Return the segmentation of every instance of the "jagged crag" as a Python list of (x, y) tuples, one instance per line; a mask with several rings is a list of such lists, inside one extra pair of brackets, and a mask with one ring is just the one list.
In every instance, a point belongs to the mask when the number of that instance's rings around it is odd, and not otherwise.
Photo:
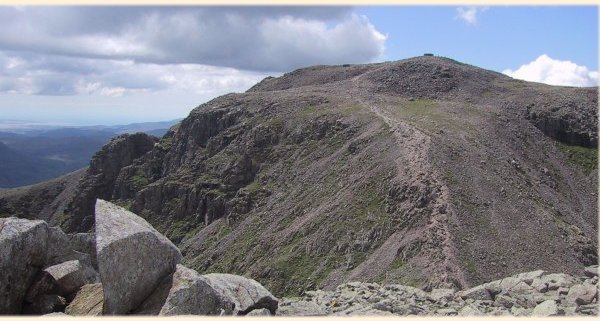
[(258, 280), (276, 295), (290, 295), (317, 288), (332, 289), (347, 281), (399, 283), (428, 289), (434, 287), (461, 288), (535, 269), (578, 275), (586, 265), (597, 264), (597, 88), (557, 87), (512, 79), (504, 75), (440, 57), (418, 57), (395, 62), (363, 65), (321, 66), (300, 69), (276, 78), (268, 77), (244, 93), (224, 95), (202, 105), (160, 139), (143, 134), (125, 135), (112, 141), (94, 156), (88, 169), (46, 183), (0, 192), (0, 216), (39, 217), (72, 233), (92, 230), (94, 199), (108, 199), (145, 218), (181, 248), (185, 264), (201, 272), (240, 273)]

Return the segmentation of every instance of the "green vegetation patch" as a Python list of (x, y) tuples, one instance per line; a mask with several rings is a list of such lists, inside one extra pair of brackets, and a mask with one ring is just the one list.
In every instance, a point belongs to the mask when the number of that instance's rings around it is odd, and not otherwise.
[(133, 186), (136, 190), (138, 190), (145, 186), (149, 184), (149, 180), (148, 179), (141, 168), (137, 168), (135, 174), (131, 178), (131, 182)]
[(469, 121), (468, 115), (475, 114), (480, 114), (481, 112), (476, 106), (470, 105), (452, 106), (456, 109), (456, 113), (451, 113), (441, 108), (439, 102), (431, 99), (414, 99), (414, 100), (402, 102), (392, 111), (398, 116), (421, 128), (430, 130), (442, 128), (462, 132), (467, 131), (471, 132), (476, 131), (476, 127)]
[(561, 151), (566, 154), (569, 160), (573, 163), (581, 167), (586, 175), (588, 175), (594, 170), (598, 168), (598, 148), (591, 148), (574, 145), (570, 145), (558, 142), (558, 146)]

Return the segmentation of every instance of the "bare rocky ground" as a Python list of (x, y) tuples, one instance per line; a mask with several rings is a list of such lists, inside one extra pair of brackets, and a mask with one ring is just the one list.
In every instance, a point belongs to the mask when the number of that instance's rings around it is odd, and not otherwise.
[(201, 273), (232, 273), (254, 278), (279, 297), (289, 297), (317, 289), (333, 291), (341, 284), (356, 281), (383, 284), (401, 284), (428, 291), (436, 287), (459, 290), (528, 271), (542, 270), (582, 277), (583, 267), (597, 264), (598, 228), (597, 205), (597, 88), (557, 87), (511, 79), (504, 75), (440, 57), (418, 57), (395, 62), (365, 65), (307, 67), (276, 78), (267, 78), (245, 93), (224, 95), (194, 109), (190, 115), (158, 141), (142, 134), (125, 135), (106, 145), (94, 158), (85, 173), (26, 188), (0, 191), (0, 216), (39, 217), (70, 232), (86, 232), (94, 229), (93, 211), (95, 198), (107, 199), (140, 215), (180, 248), (185, 265)]
[(586, 268), (585, 276), (577, 278), (566, 274), (550, 273), (540, 270), (519, 274), (460, 291), (449, 289), (433, 289), (429, 292), (409, 286), (395, 284), (381, 285), (373, 283), (352, 282), (340, 285), (335, 290), (329, 291), (318, 290), (306, 292), (302, 297), (282, 299), (279, 304), (279, 315), (294, 316), (323, 316), (327, 315), (340, 316), (352, 315), (405, 316), (409, 315), (434, 316), (552, 316), (598, 315), (598, 266)]

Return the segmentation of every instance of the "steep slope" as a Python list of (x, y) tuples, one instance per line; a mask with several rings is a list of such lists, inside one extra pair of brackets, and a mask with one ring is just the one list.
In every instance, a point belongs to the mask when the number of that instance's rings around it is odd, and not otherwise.
[[(314, 288), (329, 288), (353, 280), (408, 284), (423, 287), (463, 287), (534, 269), (578, 274), (583, 266), (597, 262), (597, 89), (557, 87), (515, 80), (501, 74), (437, 57), (419, 57), (396, 62), (366, 65), (320, 66), (297, 70), (278, 78), (267, 78), (243, 94), (228, 94), (200, 106), (155, 144), (146, 143), (126, 161), (110, 167), (96, 166), (96, 172), (86, 174), (77, 187), (84, 192), (69, 203), (69, 217), (62, 225), (70, 231), (90, 229), (91, 210), (87, 204), (97, 197), (111, 200), (140, 215), (181, 247), (185, 264), (202, 272), (225, 272), (250, 275), (278, 295), (297, 293)], [(102, 158), (121, 159), (120, 153), (105, 147)]]

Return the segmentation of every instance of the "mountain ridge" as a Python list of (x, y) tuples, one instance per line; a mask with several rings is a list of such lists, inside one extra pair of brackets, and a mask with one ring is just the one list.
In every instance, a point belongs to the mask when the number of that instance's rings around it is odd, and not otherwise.
[[(259, 82), (245, 93), (223, 95), (194, 109), (186, 119), (155, 143), (141, 136), (134, 139), (128, 135), (105, 146), (97, 161), (77, 184), (82, 195), (69, 202), (64, 212), (51, 215), (48, 219), (70, 231), (89, 230), (89, 201), (101, 195), (143, 217), (181, 247), (185, 264), (199, 271), (245, 274), (260, 281), (276, 294), (300, 293), (308, 289), (334, 287), (348, 281), (398, 282), (427, 289), (436, 286), (461, 288), (504, 276), (540, 268), (554, 272), (578, 274), (582, 267), (597, 262), (597, 166), (585, 169), (560, 146), (577, 146), (591, 154), (597, 144), (596, 112), (597, 88), (569, 88), (522, 82), (503, 75), (439, 57), (418, 57), (390, 63), (310, 67)], [(144, 147), (124, 158), (111, 150), (123, 150), (119, 144)], [(0, 215), (11, 215), (8, 202), (0, 191)]]

